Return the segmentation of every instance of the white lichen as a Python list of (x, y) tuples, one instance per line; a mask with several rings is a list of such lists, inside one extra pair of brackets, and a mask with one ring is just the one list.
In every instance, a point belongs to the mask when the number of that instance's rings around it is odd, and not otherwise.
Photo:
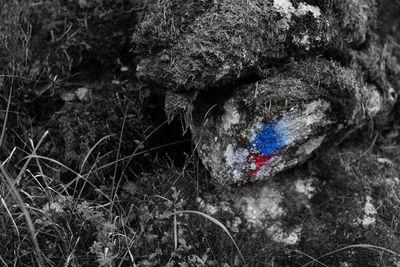
[(293, 245), (297, 243), (299, 241), (302, 228), (298, 226), (293, 230), (289, 232), (286, 231), (285, 232), (280, 223), (276, 223), (267, 229), (267, 233), (273, 241), (284, 244), (285, 245)]
[(222, 211), (226, 212), (233, 213), (231, 208), (230, 204), (225, 201), (222, 201), (217, 205), (209, 203), (202, 199), (203, 198), (198, 197), (196, 200), (201, 210), (202, 210), (208, 214), (211, 215), (215, 215), (217, 212)]
[(273, 4), (277, 11), (278, 10), (282, 15), (283, 13), (286, 17), (290, 18), (295, 11), (296, 10), (290, 1), (291, 0), (274, 0)]
[(249, 129), (246, 131), (242, 133), (242, 137), (246, 138), (249, 140), (254, 140), (260, 131), (263, 129), (264, 125), (262, 122), (263, 118), (259, 116), (256, 116), (253, 120), (253, 121)]
[(236, 181), (240, 180), (243, 177), (242, 168), (245, 164), (249, 154), (249, 150), (244, 148), (239, 148), (235, 149), (233, 145), (229, 143), (224, 153), (225, 160), (227, 165), (232, 171), (232, 179)]
[(226, 131), (230, 130), (232, 126), (240, 122), (240, 114), (238, 111), (233, 98), (231, 98), (224, 104), (224, 108), (225, 112), (222, 116), (222, 127), (224, 131)]
[(251, 226), (262, 227), (265, 219), (276, 219), (284, 215), (285, 213), (280, 204), (283, 198), (280, 192), (273, 188), (265, 186), (255, 195), (247, 194), (241, 197), (235, 205), (242, 210), (245, 218)]
[(224, 153), (225, 158), (227, 165), (232, 167), (234, 163), (236, 160), (234, 149), (232, 145), (233, 144), (228, 144), (228, 145)]
[(302, 47), (306, 50), (309, 50), (311, 45), (310, 36), (307, 34), (305, 34), (301, 36), (293, 36), (293, 40), (292, 42), (296, 45), (300, 47)]
[(273, 5), (275, 9), (287, 18), (290, 19), (293, 15), (298, 16), (302, 16), (306, 15), (310, 12), (314, 17), (315, 18), (319, 18), (321, 15), (321, 11), (319, 7), (317, 6), (313, 6), (307, 3), (299, 3), (297, 8), (294, 7), (290, 0), (274, 0)]
[(314, 181), (314, 179), (310, 178), (311, 179), (301, 180), (297, 180), (294, 185), (295, 192), (306, 195), (308, 199), (311, 199), (315, 193), (316, 189), (313, 185)]
[(319, 7), (310, 5), (311, 4), (303, 3), (299, 3), (298, 6), (296, 14), (300, 16), (305, 15), (309, 12), (315, 17), (313, 18), (319, 18), (321, 15), (321, 11)]
[(376, 220), (375, 215), (376, 217), (377, 212), (375, 208), (372, 203), (372, 197), (370, 196), (366, 196), (366, 201), (364, 207), (364, 214), (363, 218), (357, 221), (365, 227), (375, 224)]
[(377, 113), (378, 113), (382, 110), (383, 102), (382, 96), (375, 85), (371, 85), (367, 87), (369, 88), (364, 88), (363, 93), (364, 93), (366, 98), (367, 98), (366, 106), (366, 110), (369, 116), (371, 117), (375, 117)]
[(239, 216), (235, 217), (233, 221), (231, 222), (232, 221), (227, 221), (227, 226), (232, 232), (239, 233), (240, 231), (240, 227), (242, 223), (242, 221)]

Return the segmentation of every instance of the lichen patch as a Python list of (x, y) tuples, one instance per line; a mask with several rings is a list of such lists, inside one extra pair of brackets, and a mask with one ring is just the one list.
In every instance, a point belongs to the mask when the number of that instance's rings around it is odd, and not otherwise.
[(267, 229), (267, 233), (273, 241), (284, 244), (285, 245), (293, 245), (297, 243), (299, 241), (302, 228), (298, 225), (294, 230), (286, 232), (278, 222)]
[(307, 196), (310, 200), (315, 193), (316, 189), (313, 185), (314, 179), (307, 179), (305, 180), (297, 180), (294, 185), (294, 188), (297, 193), (303, 194)]
[(367, 100), (368, 98), (368, 100), (366, 104), (366, 109), (369, 116), (372, 117), (376, 116), (376, 114), (382, 110), (383, 100), (381, 95), (376, 86), (368, 86), (370, 87), (364, 91), (368, 93)]
[(305, 15), (310, 12), (314, 17), (315, 18), (319, 18), (321, 15), (321, 11), (319, 7), (310, 5), (311, 4), (303, 3), (299, 3), (296, 14), (302, 16), (300, 15)]
[(268, 219), (276, 219), (286, 214), (280, 204), (283, 198), (282, 194), (276, 189), (264, 186), (257, 196), (249, 194), (243, 196), (237, 201), (236, 206), (243, 211), (244, 217), (248, 222), (252, 226), (259, 227), (263, 227), (264, 221)]
[(363, 218), (357, 221), (365, 227), (375, 224), (376, 220), (375, 215), (376, 217), (377, 212), (375, 208), (372, 203), (372, 197), (370, 196), (366, 196), (366, 201), (364, 207), (364, 214)]
[(230, 130), (232, 126), (240, 122), (240, 114), (238, 111), (233, 98), (231, 98), (224, 104), (224, 108), (225, 112), (222, 117), (222, 128), (226, 131)]
[(256, 116), (253, 120), (253, 122), (250, 127), (250, 128), (247, 132), (243, 132), (241, 136), (249, 140), (254, 140), (256, 137), (259, 131), (261, 131), (263, 127), (264, 126), (262, 122), (263, 118), (260, 116)]
[(218, 212), (222, 211), (230, 213), (233, 213), (230, 204), (225, 201), (222, 201), (217, 204), (207, 202), (203, 199), (199, 197), (196, 200), (201, 210), (202, 210), (208, 214), (210, 215), (214, 215)]
[(249, 150), (245, 148), (239, 148), (235, 149), (233, 145), (229, 143), (224, 153), (225, 160), (227, 164), (232, 171), (232, 179), (236, 181), (240, 181), (243, 177), (242, 168), (246, 161), (249, 154)]
[(286, 17), (290, 18), (293, 13), (294, 13), (295, 9), (290, 0), (274, 0), (273, 4), (274, 6), (280, 13), (285, 14)]
[(307, 3), (299, 3), (297, 9), (293, 6), (290, 0), (274, 0), (273, 4), (276, 10), (285, 16), (285, 17), (290, 19), (292, 15), (301, 16), (307, 15), (308, 13), (312, 14), (314, 18), (319, 18), (321, 15), (321, 11), (319, 7), (317, 6), (313, 6)]
[(296, 45), (300, 47), (302, 47), (306, 50), (310, 50), (311, 41), (310, 40), (310, 36), (307, 34), (305, 34), (301, 36), (293, 36), (293, 40), (292, 42)]

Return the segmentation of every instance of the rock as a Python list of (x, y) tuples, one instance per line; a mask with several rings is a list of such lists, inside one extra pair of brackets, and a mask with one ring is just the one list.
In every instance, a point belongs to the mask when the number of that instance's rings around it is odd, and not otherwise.
[(71, 102), (77, 100), (81, 101), (82, 102), (88, 102), (91, 100), (92, 94), (91, 89), (89, 89), (85, 87), (80, 87), (75, 90), (71, 90), (65, 91), (60, 94), (61, 99), (66, 102)]
[(376, 86), (357, 79), (361, 74), (354, 69), (344, 68), (338, 64), (322, 59), (310, 60), (312, 61), (293, 62), (270, 74), (269, 78), (254, 83), (233, 88), (231, 95), (222, 104), (199, 96), (194, 104), (193, 117), (191, 129), (197, 143), (197, 148), (204, 164), (208, 167), (215, 178), (223, 184), (242, 183), (263, 179), (304, 162), (317, 150), (325, 144), (332, 144), (343, 138), (346, 134), (368, 122), (370, 118), (385, 118), (395, 102), (386, 98)]
[[(164, 88), (166, 95), (165, 109), (169, 118), (181, 113), (191, 130), (198, 150), (203, 162), (216, 180), (223, 184), (243, 183), (267, 178), (305, 162), (322, 146), (338, 143), (354, 130), (372, 122), (379, 130), (398, 99), (400, 66), (392, 55), (391, 45), (382, 43), (375, 31), (376, 13), (375, 0), (360, 2), (345, 0), (326, 3), (317, 1), (314, 5), (304, 2), (293, 3), (288, 0), (260, 1), (250, 0), (245, 2), (228, 0), (201, 3), (197, 13), (193, 3), (179, 6), (180, 0), (163, 2), (153, 8), (144, 21), (135, 37), (138, 47), (152, 47), (156, 54), (145, 53), (137, 69), (137, 76), (151, 86)], [(162, 46), (148, 38), (148, 30), (155, 27), (155, 23), (162, 23), (161, 32), (156, 32), (154, 40), (165, 40)], [(187, 14), (197, 14), (194, 20), (184, 19)]]
[[(138, 65), (137, 74), (141, 78), (174, 90), (195, 91), (230, 83), (240, 78), (249, 77), (260, 69), (276, 65), (292, 57), (298, 58), (303, 56), (318, 55), (328, 50), (344, 54), (347, 48), (359, 46), (365, 42), (367, 29), (374, 16), (374, 0), (359, 3), (352, 1), (336, 1), (331, 4), (320, 2), (318, 6), (302, 2), (295, 6), (288, 0), (261, 1), (257, 0), (241, 1), (230, 0), (216, 1), (202, 1), (196, 12), (195, 6), (180, 0), (162, 2), (155, 11), (149, 13), (134, 38), (137, 47), (147, 47), (158, 54), (147, 56)], [(185, 15), (196, 13), (195, 19), (187, 20)]]
[[(307, 264), (313, 261), (310, 256), (328, 266), (336, 266), (338, 262), (347, 262), (349, 266), (397, 266), (400, 241), (397, 234), (397, 227), (391, 222), (398, 220), (399, 214), (396, 196), (400, 189), (399, 179), (392, 175), (398, 173), (399, 167), (395, 164), (384, 168), (374, 155), (381, 154), (398, 164), (399, 156), (384, 151), (384, 147), (379, 141), (375, 151), (365, 152), (370, 144), (364, 144), (358, 135), (337, 147), (333, 147), (324, 153), (320, 159), (311, 159), (309, 165), (280, 173), (270, 179), (242, 187), (223, 187), (217, 192), (211, 191), (198, 200), (200, 210), (220, 220), (226, 224), (236, 240), (240, 240), (244, 244), (241, 249), (249, 248), (255, 251), (259, 243), (261, 248), (266, 247), (271, 251), (263, 256), (278, 255), (274, 260), (274, 266), (298, 266)], [(258, 253), (247, 261), (254, 262), (263, 258)], [(379, 248), (384, 248), (387, 253), (383, 253)], [(341, 250), (336, 253), (330, 253), (337, 250)], [(375, 246), (377, 251), (371, 250)], [(398, 149), (397, 144), (394, 149)]]
[[(250, 250), (253, 258), (249, 259), (251, 266), (305, 266), (315, 264), (330, 266), (398, 266), (399, 248), (398, 229), (399, 212), (397, 195), (400, 189), (398, 170), (399, 156), (397, 145), (384, 148), (378, 134), (397, 100), (400, 73), (397, 22), (398, 7), (390, 11), (390, 19), (382, 11), (399, 5), (387, 0), (380, 0), (380, 21), (376, 21), (377, 13), (377, 1), (292, 1), (286, 0), (212, 1), (197, 13), (179, 1), (164, 1), (144, 18), (146, 30), (161, 22), (164, 28), (154, 36), (167, 36), (164, 43), (158, 45), (139, 33), (135, 37), (141, 46), (153, 48), (138, 65), (137, 74), (149, 87), (162, 88), (166, 96), (165, 110), (169, 116), (182, 115), (191, 131), (199, 156), (214, 178), (221, 186), (198, 199), (199, 208), (226, 224), (236, 240), (240, 240), (242, 250)], [(182, 20), (182, 14), (195, 14), (192, 20)], [(242, 184), (256, 180), (260, 181), (240, 187), (223, 185)], [(378, 137), (370, 140), (373, 132)]]

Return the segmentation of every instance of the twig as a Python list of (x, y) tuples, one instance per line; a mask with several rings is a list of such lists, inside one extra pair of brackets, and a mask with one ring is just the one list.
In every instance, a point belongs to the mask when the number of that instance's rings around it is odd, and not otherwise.
[(377, 133), (374, 138), (373, 141), (368, 149), (364, 152), (356, 159), (350, 162), (348, 165), (350, 165), (358, 161), (371, 151), (374, 146), (377, 139), (379, 135), (379, 133)]

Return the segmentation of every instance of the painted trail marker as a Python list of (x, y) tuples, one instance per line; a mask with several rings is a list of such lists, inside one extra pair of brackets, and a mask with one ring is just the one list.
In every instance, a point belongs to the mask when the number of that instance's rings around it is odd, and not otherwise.
[(282, 151), (286, 146), (283, 137), (276, 127), (278, 122), (272, 122), (270, 123), (266, 123), (263, 129), (256, 136), (251, 142), (252, 145), (245, 165), (243, 169), (248, 169), (251, 176), (256, 176), (261, 168), (270, 162), (272, 158), (276, 157), (280, 157), (282, 155)]

